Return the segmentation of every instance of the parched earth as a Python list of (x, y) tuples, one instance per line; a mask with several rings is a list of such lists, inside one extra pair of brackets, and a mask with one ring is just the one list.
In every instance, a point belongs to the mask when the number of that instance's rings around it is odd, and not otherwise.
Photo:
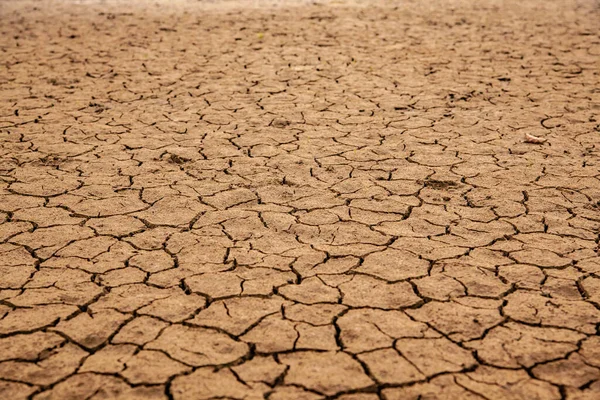
[[(321, 3), (236, 1), (123, 2), (3, 0), (0, 7), (0, 399), (338, 399), (342, 400), (467, 399), (600, 399), (600, 5), (595, 1), (333, 1)], [(526, 133), (547, 140), (543, 143), (525, 143)]]

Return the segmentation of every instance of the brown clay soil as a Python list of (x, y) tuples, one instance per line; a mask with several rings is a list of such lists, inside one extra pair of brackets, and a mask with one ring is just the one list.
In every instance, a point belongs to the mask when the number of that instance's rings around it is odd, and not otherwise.
[[(343, 400), (466, 399), (600, 399), (600, 114), (600, 7), (596, 1), (322, 1), (318, 3), (237, 1), (3, 1), (0, 7), (0, 399), (339, 399)], [(526, 133), (547, 140), (543, 143), (525, 143)]]

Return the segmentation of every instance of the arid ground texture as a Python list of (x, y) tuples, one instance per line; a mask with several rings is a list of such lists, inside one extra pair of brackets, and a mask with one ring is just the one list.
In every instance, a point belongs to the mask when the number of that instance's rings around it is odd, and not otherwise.
[(254, 1), (0, 1), (0, 399), (101, 399), (438, 400), (600, 400), (600, 4), (596, 1), (485, 0), (264, 2)]

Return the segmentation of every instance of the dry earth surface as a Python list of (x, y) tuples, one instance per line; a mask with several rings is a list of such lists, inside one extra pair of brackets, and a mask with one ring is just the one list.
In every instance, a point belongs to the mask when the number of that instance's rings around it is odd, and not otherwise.
[[(342, 400), (467, 399), (600, 399), (600, 180), (600, 9), (596, 1), (459, 1), (335, 2), (126, 2), (0, 1), (0, 399), (338, 399)], [(523, 143), (526, 132), (548, 140), (541, 144)]]

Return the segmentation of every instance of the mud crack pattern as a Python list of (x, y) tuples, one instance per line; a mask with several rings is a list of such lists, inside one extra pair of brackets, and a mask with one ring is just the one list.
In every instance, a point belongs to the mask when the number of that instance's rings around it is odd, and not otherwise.
[[(600, 222), (600, 68), (599, 6), (595, 1), (440, 1), (357, 4), (331, 3), (261, 7), (196, 3), (0, 2), (0, 399), (338, 399), (342, 400), (409, 399), (600, 399), (600, 259), (598, 249)], [(544, 144), (523, 143), (525, 133), (548, 139)]]

